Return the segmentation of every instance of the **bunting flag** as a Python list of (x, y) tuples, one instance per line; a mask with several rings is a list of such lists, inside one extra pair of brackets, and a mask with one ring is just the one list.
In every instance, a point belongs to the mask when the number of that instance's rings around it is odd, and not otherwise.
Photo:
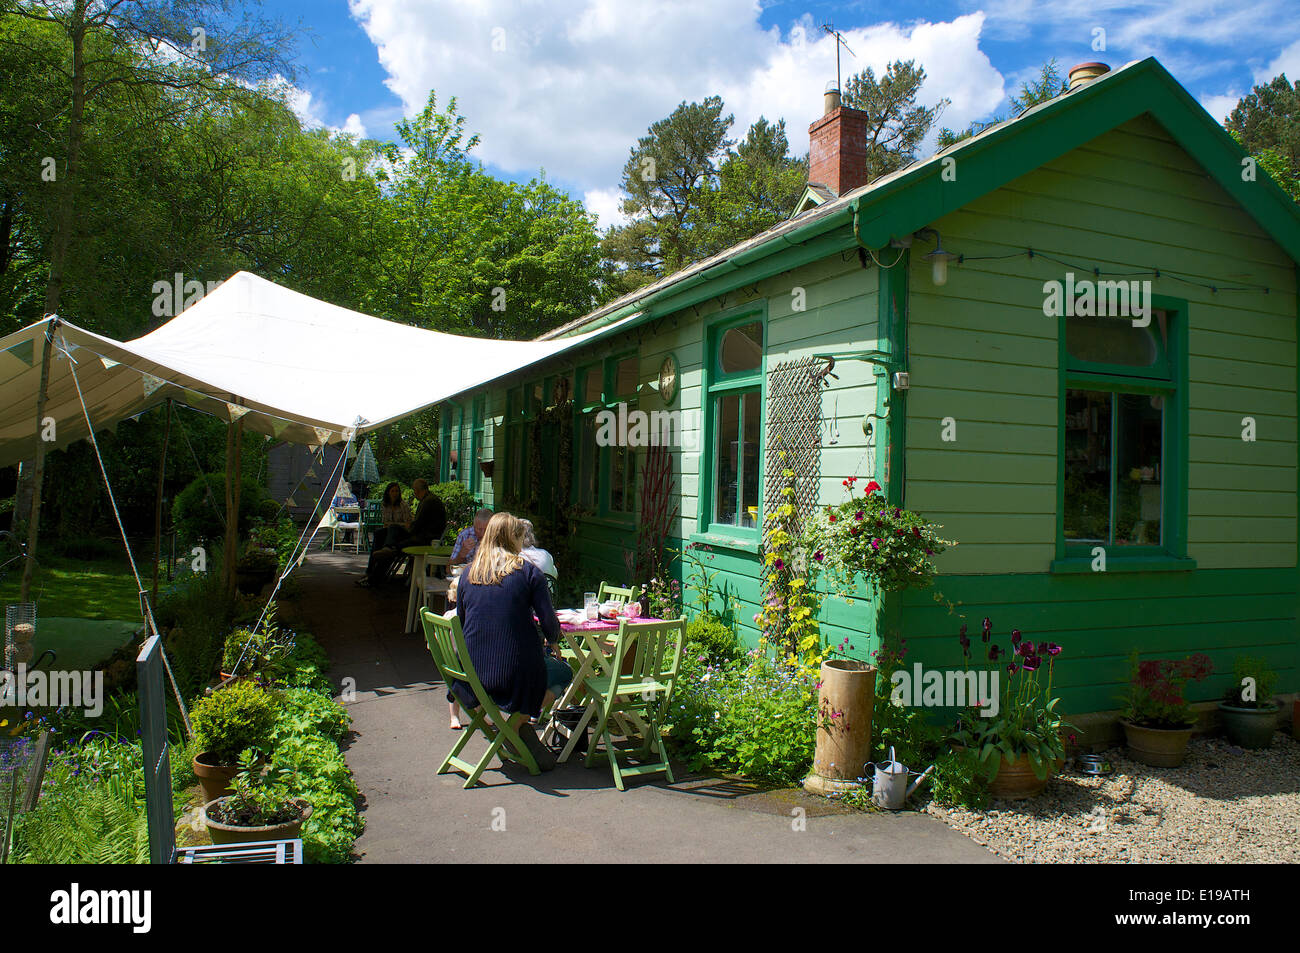
[(161, 379), (152, 375), (147, 374), (143, 374), (142, 378), (143, 390), (146, 397), (150, 396), (158, 390), (166, 382)]
[(288, 421), (278, 418), (273, 418), (271, 424), (274, 435), (277, 439), (286, 431), (289, 425)]
[(229, 415), (230, 422), (236, 422), (249, 412), (249, 408), (229, 402), (226, 405)]
[(314, 459), (316, 455), (319, 448), (317, 445), (309, 445), (309, 451), (313, 458)]
[(284, 502), (286, 507), (294, 507), (298, 506), (291, 495), (286, 498)]
[(119, 366), (119, 362), (106, 357), (101, 357), (101, 362), (106, 369), (111, 369), (114, 367)]
[(313, 467), (309, 467), (305, 473), (303, 479), (315, 479), (317, 475)]
[(330, 439), (333, 435), (333, 431), (327, 429), (313, 428), (316, 435), (321, 445), (328, 444)]

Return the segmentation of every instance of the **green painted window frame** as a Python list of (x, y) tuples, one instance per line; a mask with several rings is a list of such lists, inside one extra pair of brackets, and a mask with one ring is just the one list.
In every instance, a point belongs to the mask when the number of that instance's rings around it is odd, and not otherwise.
[[(621, 527), (634, 526), (636, 502), (636, 455), (633, 449), (629, 468), (625, 475), (624, 498), (629, 507), (620, 511), (613, 508), (611, 483), (615, 448), (593, 445), (593, 498), (584, 498), (583, 468), (586, 462), (583, 435), (584, 423), (590, 418), (594, 427), (596, 415), (605, 409), (617, 414), (619, 402), (626, 402), (631, 410), (636, 406), (640, 384), (639, 354), (634, 350), (624, 350), (581, 366), (576, 371), (573, 378), (574, 464), (570, 503), (589, 510), (591, 516)], [(632, 393), (616, 394), (617, 369), (619, 364), (629, 359), (638, 360), (637, 384)], [(587, 382), (591, 374), (598, 375), (600, 390), (594, 401), (587, 402)]]
[(451, 404), (445, 402), (440, 408), (440, 443), (439, 482), (448, 482), (450, 478), (450, 457), (452, 446), (452, 425)]
[[(591, 416), (594, 423), (594, 415), (603, 409), (603, 365), (598, 361), (581, 366), (575, 371), (574, 382), (573, 422), (574, 434), (573, 445), (574, 463), (570, 502), (576, 506), (590, 509), (593, 514), (598, 513), (601, 481), (599, 463), (600, 456), (598, 447), (594, 449), (593, 474), (593, 499), (585, 499), (583, 474), (586, 452), (584, 448), (583, 429), (587, 417)], [(586, 403), (587, 379), (593, 373), (602, 374), (602, 390), (595, 402)]]
[[(752, 551), (761, 541), (764, 510), (762, 471), (766, 439), (766, 372), (769, 341), (768, 303), (762, 300), (726, 311), (705, 324), (703, 330), (704, 355), (700, 393), (702, 402), (703, 436), (700, 457), (697, 527), (697, 535), (714, 544), (726, 545), (730, 543), (743, 550)], [(715, 523), (713, 519), (717, 456), (718, 422), (715, 406), (719, 396), (757, 391), (759, 398), (759, 435), (758, 456), (760, 471), (757, 520), (754, 528)], [(747, 372), (721, 374), (719, 366), (719, 348), (723, 334), (732, 328), (756, 322), (761, 325), (763, 337), (762, 354), (758, 368)]]
[[(636, 503), (636, 448), (622, 448), (607, 446), (599, 448), (598, 485), (600, 501), (599, 514), (602, 518), (618, 521), (630, 521), (635, 517)], [(637, 406), (640, 383), (640, 363), (637, 351), (629, 350), (605, 357), (604, 366), (602, 398), (605, 409), (617, 414), (619, 403), (627, 403), (629, 415)], [(622, 490), (626, 509), (615, 509), (613, 505), (613, 476), (615, 452), (620, 449), (627, 449), (628, 467), (624, 474)], [(617, 388), (617, 374), (619, 365), (631, 359), (636, 365), (635, 382), (631, 393), (618, 393)]]
[(484, 449), (484, 434), (485, 394), (479, 394), (473, 398), (471, 414), (471, 433), (470, 478), (469, 489), (472, 494), (477, 495), (482, 492), (482, 472), (479, 465)]
[[(1114, 393), (1159, 394), (1166, 396), (1162, 438), (1162, 543), (1158, 546), (1104, 546), (1107, 571), (1161, 571), (1194, 569), (1197, 563), (1187, 556), (1188, 488), (1189, 478), (1188, 455), (1189, 425), (1188, 399), (1190, 387), (1188, 337), (1190, 306), (1186, 299), (1151, 295), (1151, 308), (1167, 312), (1169, 339), (1163, 358), (1167, 358), (1168, 376), (1162, 379), (1140, 368), (1085, 364), (1070, 358), (1066, 345), (1066, 316), (1058, 317), (1057, 491), (1056, 496), (1056, 556), (1049, 569), (1054, 573), (1091, 572), (1095, 543), (1070, 543), (1064, 538), (1065, 484), (1065, 419), (1067, 390), (1084, 389)], [(1112, 440), (1112, 456), (1118, 452), (1116, 441)], [(1112, 464), (1112, 484), (1118, 477)]]

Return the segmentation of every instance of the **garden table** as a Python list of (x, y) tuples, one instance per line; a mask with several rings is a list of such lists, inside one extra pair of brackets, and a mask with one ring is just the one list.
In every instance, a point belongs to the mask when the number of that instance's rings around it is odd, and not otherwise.
[(430, 568), (445, 567), (450, 563), (451, 546), (411, 546), (403, 548), (403, 553), (414, 557), (409, 583), (408, 602), (404, 630), (408, 634), (414, 631), (419, 607), (423, 605), (426, 574)]
[[(597, 676), (614, 652), (619, 626), (619, 621), (594, 620), (574, 623), (560, 623), (561, 635), (574, 656), (570, 664), (574, 669), (574, 678), (553, 706), (552, 711), (574, 705), (584, 693), (587, 678)], [(568, 761), (579, 738), (595, 714), (593, 706), (589, 703), (581, 721), (575, 730), (568, 734), (568, 739), (557, 760), (562, 763)], [(556, 734), (565, 734), (565, 730), (553, 718), (543, 734), (544, 740), (552, 740)], [(636, 623), (660, 622), (657, 618), (643, 617), (628, 621)], [(635, 716), (628, 716), (638, 731), (644, 727)], [(619, 718), (624, 734), (628, 734), (627, 727)]]

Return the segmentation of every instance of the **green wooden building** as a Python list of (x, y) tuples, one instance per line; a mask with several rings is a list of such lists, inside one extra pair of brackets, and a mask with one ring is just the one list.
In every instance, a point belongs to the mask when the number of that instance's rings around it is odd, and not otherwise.
[[(865, 185), (857, 134), (864, 117), (829, 94), (824, 115), (811, 125), (811, 182), (797, 213), (781, 225), (600, 309), (547, 337), (608, 329), (574, 353), (509, 374), (444, 406), (444, 479), (461, 479), (490, 506), (530, 513), (568, 533), (590, 579), (626, 580), (643, 522), (646, 482), (666, 464), (673, 480), (671, 545), (706, 542), (730, 595), (741, 600), (742, 633), (753, 642), (763, 515), (773, 506), (776, 434), (799, 462), (804, 504), (838, 502), (847, 476), (875, 478), (894, 502), (924, 513), (960, 544), (939, 556), (936, 589), (977, 630), (981, 618), (1066, 647), (1056, 669), (1067, 712), (1113, 709), (1134, 647), (1150, 656), (1208, 652), (1217, 675), (1194, 689), (1203, 700), (1223, 692), (1237, 653), (1266, 656), (1281, 675), (1280, 691), (1300, 688), (1297, 618), (1297, 263), (1300, 259), (1300, 212), (1156, 60), (1146, 59), (1093, 78), (1094, 70), (1072, 70), (1070, 91), (903, 170)], [(956, 665), (959, 618), (927, 591), (913, 591), (878, 602), (825, 602), (821, 618), (828, 638), (854, 633), (857, 655), (869, 652), (880, 632), (895, 628), (908, 638), (909, 661)], [(678, 426), (665, 453), (646, 446), (601, 445), (600, 412), (621, 405), (651, 417), (651, 430)]]

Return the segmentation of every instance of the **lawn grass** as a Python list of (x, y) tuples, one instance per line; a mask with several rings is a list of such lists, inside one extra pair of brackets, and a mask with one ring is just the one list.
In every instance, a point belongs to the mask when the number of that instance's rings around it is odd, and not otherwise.
[[(124, 560), (80, 560), (51, 556), (40, 558), (33, 575), (32, 596), (37, 604), (38, 617), (68, 617), (88, 619), (140, 620), (139, 598), (129, 564)], [(5, 605), (18, 601), (22, 572), (21, 561), (9, 564), (0, 580), (0, 599)], [(148, 567), (141, 564), (140, 569), (144, 574)]]

